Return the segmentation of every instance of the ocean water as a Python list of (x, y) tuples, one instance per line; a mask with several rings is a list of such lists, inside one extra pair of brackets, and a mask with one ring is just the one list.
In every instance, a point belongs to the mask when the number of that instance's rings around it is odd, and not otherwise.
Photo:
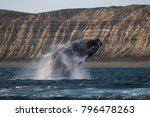
[(53, 79), (53, 80), (44, 79), (40, 80), (36, 79), (35, 75), (37, 71), (38, 70), (34, 67), (0, 67), (0, 99), (139, 99), (137, 100), (144, 99), (150, 99), (150, 67), (81, 67), (78, 69), (85, 70), (87, 74), (88, 72), (88, 76), (81, 76), (84, 78), (74, 79), (63, 79), (57, 80)]

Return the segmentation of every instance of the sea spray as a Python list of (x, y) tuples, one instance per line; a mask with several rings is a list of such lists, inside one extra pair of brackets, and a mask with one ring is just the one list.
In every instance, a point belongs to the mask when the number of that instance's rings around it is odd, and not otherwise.
[[(69, 78), (68, 76), (67, 79), (81, 79), (86, 78), (88, 77), (88, 73), (84, 70), (80, 68), (80, 66), (76, 63), (84, 62), (86, 57), (80, 58), (76, 56), (72, 59), (69, 59), (67, 55), (63, 53), (63, 50), (65, 49), (58, 49), (58, 50), (47, 54), (42, 56), (42, 57), (39, 63), (39, 67), (36, 77), (36, 79), (41, 80), (52, 80), (65, 79), (66, 77), (64, 79), (64, 77), (59, 75), (59, 73), (57, 74), (52, 74), (53, 69), (55, 69), (57, 72), (57, 68), (54, 68), (54, 64), (55, 64), (57, 58), (55, 54), (57, 54), (57, 56), (61, 56), (59, 55), (63, 56), (61, 57), (61, 61), (62, 61), (64, 65), (65, 63), (66, 69), (67, 69), (71, 71), (71, 74)], [(65, 44), (63, 47), (66, 48), (67, 46), (65, 47)], [(56, 58), (53, 57), (55, 56)], [(59, 67), (61, 67), (60, 65)]]
[(50, 53), (44, 56), (42, 56), (42, 58), (39, 63), (39, 66), (37, 78), (37, 79), (41, 80), (40, 79), (42, 80), (51, 79), (51, 73), (52, 69), (51, 71), (52, 67), (52, 61), (53, 63), (52, 57), (52, 53)]
[[(38, 65), (39, 67), (37, 72), (36, 79), (43, 80), (56, 80), (61, 78), (54, 78), (54, 76), (52, 74), (53, 68), (54, 70), (54, 65), (58, 56), (60, 56), (63, 52), (64, 49), (63, 48), (67, 47), (64, 45), (60, 45), (58, 48), (58, 45), (56, 49), (55, 47), (52, 51), (51, 49), (51, 52), (42, 56), (40, 62), (39, 60), (39, 65)], [(60, 49), (61, 48), (63, 49)]]

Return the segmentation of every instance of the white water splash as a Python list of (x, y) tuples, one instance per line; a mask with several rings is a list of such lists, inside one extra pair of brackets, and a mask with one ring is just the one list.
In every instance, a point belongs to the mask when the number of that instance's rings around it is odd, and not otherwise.
[(65, 46), (64, 44), (63, 48), (56, 50), (58, 51), (54, 50), (56, 51), (50, 53), (43, 56), (41, 60), (39, 65), (39, 69), (37, 74), (36, 79), (43, 80), (54, 80), (63, 79), (65, 78), (58, 75), (60, 77), (54, 78), (53, 79), (52, 72), (55, 62), (56, 58), (54, 58), (55, 54), (57, 54), (56, 57), (61, 56), (61, 58), (60, 58), (63, 63), (64, 64), (65, 64), (67, 70), (71, 71), (71, 76), (66, 79), (83, 79), (88, 77), (88, 73), (84, 70), (80, 68), (78, 64), (84, 62), (87, 56), (82, 57), (78, 56), (74, 53), (73, 56), (69, 57), (64, 53), (63, 54), (64, 50), (65, 49), (69, 46)]
[(53, 62), (52, 57), (52, 53), (48, 53), (50, 54), (45, 54), (47, 55), (43, 56), (39, 63), (38, 68), (39, 68), (37, 72), (36, 79), (43, 80), (53, 79), (51, 77), (51, 73), (52, 69), (51, 71), (52, 67), (53, 64), (51, 63)]

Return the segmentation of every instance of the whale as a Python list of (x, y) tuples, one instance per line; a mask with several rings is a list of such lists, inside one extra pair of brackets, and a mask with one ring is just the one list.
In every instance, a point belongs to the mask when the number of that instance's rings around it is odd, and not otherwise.
[(102, 44), (102, 41), (98, 38), (92, 38), (88, 39), (82, 39), (68, 44), (60, 48), (55, 52), (53, 54), (51, 58), (52, 59), (51, 72), (51, 77), (60, 78), (68, 78), (73, 77), (73, 74), (77, 66), (78, 66), (85, 61), (94, 54), (95, 54)]

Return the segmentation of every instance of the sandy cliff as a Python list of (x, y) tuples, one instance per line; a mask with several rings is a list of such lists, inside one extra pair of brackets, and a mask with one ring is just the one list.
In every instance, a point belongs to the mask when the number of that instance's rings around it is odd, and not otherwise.
[(131, 5), (133, 6), (119, 7), (98, 8), (86, 9), (70, 9), (34, 14), (25, 13), (17, 12), (12, 11), (0, 10), (0, 61), (28, 61), (36, 59), (47, 52), (58, 44), (64, 44), (78, 39), (94, 37), (99, 37), (103, 42), (103, 46), (99, 50), (89, 61), (150, 61), (150, 5)]

